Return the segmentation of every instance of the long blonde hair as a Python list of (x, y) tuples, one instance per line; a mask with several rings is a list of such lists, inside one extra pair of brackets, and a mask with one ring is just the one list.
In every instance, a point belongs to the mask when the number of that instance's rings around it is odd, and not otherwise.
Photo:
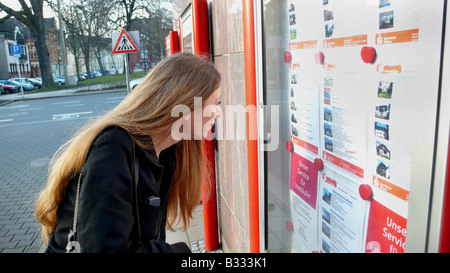
[[(65, 190), (70, 179), (81, 171), (89, 148), (95, 137), (106, 127), (112, 125), (117, 125), (128, 131), (137, 145), (144, 149), (152, 149), (153, 145), (150, 136), (159, 135), (169, 132), (171, 127), (178, 117), (171, 117), (171, 109), (177, 105), (187, 105), (193, 112), (194, 106), (194, 97), (201, 97), (203, 102), (219, 87), (220, 75), (212, 63), (189, 53), (178, 53), (167, 58), (157, 65), (133, 91), (116, 107), (108, 113), (86, 125), (56, 152), (50, 165), (47, 184), (38, 197), (36, 205), (36, 217), (42, 226), (42, 239), (46, 243), (55, 229), (57, 222), (56, 213), (65, 196)], [(206, 173), (203, 155), (203, 140), (182, 140), (176, 144), (175, 153), (177, 164), (169, 196), (167, 224), (169, 229), (173, 230), (174, 226), (183, 220), (183, 230), (187, 229), (194, 210), (200, 202), (202, 185)]]

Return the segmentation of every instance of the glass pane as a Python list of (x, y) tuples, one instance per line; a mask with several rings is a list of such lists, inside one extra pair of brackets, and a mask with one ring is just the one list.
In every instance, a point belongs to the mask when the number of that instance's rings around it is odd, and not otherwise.
[[(265, 119), (267, 133), (278, 132), (279, 144), (277, 150), (266, 150), (267, 251), (272, 252), (404, 252), (409, 204), (420, 200), (409, 200), (413, 170), (420, 169), (423, 174), (432, 171), (418, 160), (432, 155), (438, 92), (443, 3), (420, 0), (396, 1), (383, 0), (365, 1), (357, 0), (339, 1), (263, 0), (263, 15), (265, 78), (264, 103), (269, 106)], [(279, 119), (273, 120), (270, 106), (279, 106)], [(413, 159), (413, 149), (416, 145), (424, 153)], [(420, 139), (430, 139), (430, 145), (416, 141)], [(423, 90), (427, 90), (428, 101), (422, 98)]]
[[(273, 252), (291, 252), (292, 233), (286, 230), (286, 224), (291, 220), (290, 193), (289, 179), (290, 177), (290, 154), (286, 152), (285, 144), (287, 140), (290, 140), (290, 122), (269, 122), (271, 115), (268, 114), (266, 120), (267, 131), (272, 132), (276, 129), (279, 133), (279, 144), (276, 150), (266, 152), (267, 168), (267, 211), (268, 220), (267, 227), (267, 243), (268, 251)], [(289, 121), (289, 73), (290, 69), (289, 64), (285, 62), (283, 58), (284, 52), (288, 50), (289, 44), (289, 25), (286, 19), (288, 15), (287, 0), (280, 0), (278, 1), (265, 1), (264, 7), (265, 65), (266, 84), (265, 93), (265, 99), (266, 109), (270, 109), (271, 106), (279, 106), (279, 121)], [(278, 128), (270, 128), (273, 124)]]

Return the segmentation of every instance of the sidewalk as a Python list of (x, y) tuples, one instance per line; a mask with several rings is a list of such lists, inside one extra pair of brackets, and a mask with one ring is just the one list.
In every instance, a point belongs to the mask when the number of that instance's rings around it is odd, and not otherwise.
[[(198, 206), (194, 213), (194, 219), (192, 219), (189, 229), (185, 232), (178, 230), (174, 232), (167, 230), (166, 233), (166, 242), (170, 243), (185, 242), (191, 249), (192, 253), (223, 253), (222, 249), (218, 249), (210, 252), (206, 251), (205, 246), (204, 234), (203, 217), (203, 210), (202, 206)], [(126, 89), (95, 90), (89, 91), (79, 88), (74, 88), (72, 89), (68, 89), (56, 91), (40, 92), (29, 94), (25, 91), (22, 99), (22, 93), (17, 93), (0, 96), (0, 105), (7, 104), (15, 101), (28, 100), (73, 96), (96, 94), (103, 93), (126, 92)], [(38, 252), (41, 253), (46, 249), (43, 244), (35, 246), (39, 248)], [(3, 241), (0, 235), (0, 243)], [(35, 219), (29, 219), (29, 221), (33, 220), (35, 223)], [(40, 243), (40, 234), (38, 238)], [(5, 249), (6, 253), (10, 251)]]
[(204, 234), (203, 217), (203, 209), (201, 205), (194, 211), (194, 219), (191, 220), (190, 226), (186, 232), (180, 231), (173, 232), (169, 230), (166, 230), (166, 242), (171, 243), (169, 244), (180, 242), (185, 242), (191, 249), (192, 253), (223, 253), (222, 249), (219, 249), (211, 251), (206, 251), (205, 246)]

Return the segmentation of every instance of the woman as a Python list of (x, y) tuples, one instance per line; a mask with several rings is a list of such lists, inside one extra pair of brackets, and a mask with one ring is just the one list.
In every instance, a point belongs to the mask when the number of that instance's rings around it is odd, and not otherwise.
[[(203, 108), (213, 106), (220, 111), (220, 75), (212, 63), (188, 53), (178, 53), (164, 60), (151, 71), (142, 82), (113, 110), (82, 128), (73, 138), (60, 148), (53, 159), (47, 184), (37, 200), (36, 209), (37, 220), (41, 223), (43, 240), (49, 243), (46, 252), (67, 252), (74, 250), (84, 252), (183, 252), (190, 251), (185, 243), (169, 245), (165, 241), (166, 222), (170, 230), (182, 220), (183, 230), (187, 229), (194, 210), (201, 200), (201, 190), (204, 173), (203, 140), (195, 140), (193, 130), (191, 139), (175, 140), (170, 131), (176, 121), (183, 120), (195, 126), (211, 126), (216, 113), (195, 123), (191, 115), (185, 115), (181, 118), (172, 116), (172, 109), (178, 105), (186, 105), (193, 114), (195, 98), (202, 98)], [(139, 182), (135, 190), (134, 181)]]

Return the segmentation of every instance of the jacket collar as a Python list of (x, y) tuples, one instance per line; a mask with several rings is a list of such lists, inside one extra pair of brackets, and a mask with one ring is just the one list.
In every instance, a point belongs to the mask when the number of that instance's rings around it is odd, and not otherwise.
[(162, 166), (156, 154), (156, 151), (153, 149), (141, 149), (149, 160), (156, 165), (160, 167), (162, 167)]
[(147, 149), (142, 149), (142, 150), (148, 159), (154, 164), (159, 167), (164, 167), (164, 165), (168, 163), (165, 162), (171, 162), (176, 160), (175, 157), (174, 152), (176, 144), (173, 145), (160, 152), (159, 159), (158, 157), (155, 150), (154, 149), (150, 149), (146, 150)]

